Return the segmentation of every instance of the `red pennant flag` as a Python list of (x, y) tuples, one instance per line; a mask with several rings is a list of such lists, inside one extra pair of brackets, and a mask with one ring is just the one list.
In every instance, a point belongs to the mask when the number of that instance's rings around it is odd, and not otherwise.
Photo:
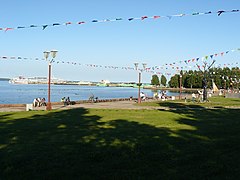
[(64, 24), (68, 25), (72, 24), (72, 22), (67, 22)]
[(142, 19), (140, 20), (143, 20), (149, 17), (145, 16), (144, 16), (140, 18)]
[(154, 19), (156, 19), (160, 18), (160, 16), (153, 16)]
[(84, 24), (86, 22), (82, 21), (80, 22), (77, 23), (79, 24)]
[(9, 30), (13, 30), (13, 28), (5, 28), (5, 32)]
[(224, 54), (224, 52), (222, 52), (221, 55), (222, 57)]

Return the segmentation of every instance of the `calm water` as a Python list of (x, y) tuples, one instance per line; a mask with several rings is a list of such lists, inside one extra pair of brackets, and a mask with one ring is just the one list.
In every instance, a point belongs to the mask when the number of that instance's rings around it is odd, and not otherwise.
[[(69, 85), (51, 85), (51, 102), (59, 102), (62, 97), (70, 97), (70, 99), (75, 101), (80, 100), (87, 100), (92, 94), (100, 99), (123, 98), (129, 98), (130, 96), (137, 97), (138, 95), (138, 88), (108, 87), (85, 86)], [(41, 97), (45, 97), (47, 101), (48, 85), (33, 84), (29, 85), (13, 84), (9, 84), (8, 81), (0, 81), (0, 104), (23, 104), (32, 103), (34, 98)], [(144, 93), (151, 97), (153, 96), (153, 91), (145, 89), (141, 89)], [(178, 95), (178, 93), (168, 92), (167, 93), (168, 96)]]

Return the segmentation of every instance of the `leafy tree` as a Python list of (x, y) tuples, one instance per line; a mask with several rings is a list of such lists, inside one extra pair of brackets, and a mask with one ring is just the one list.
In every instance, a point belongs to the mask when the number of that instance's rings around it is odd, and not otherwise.
[(155, 86), (160, 85), (159, 78), (157, 75), (152, 75), (151, 85), (157, 85)]
[(167, 79), (163, 74), (161, 77), (161, 83), (164, 87), (165, 85), (166, 87)]
[(193, 74), (187, 74), (183, 84), (184, 87), (188, 88), (192, 88), (193, 86), (194, 81), (192, 80), (194, 80), (193, 77), (194, 79)]
[(195, 82), (196, 82), (196, 88), (202, 88), (203, 86), (203, 78), (204, 74), (202, 72), (198, 71), (197, 74)]
[(169, 87), (174, 88), (178, 88), (179, 86), (179, 75), (176, 75), (175, 73), (175, 75), (171, 77), (169, 83)]
[[(214, 67), (214, 68), (209, 69), (206, 75), (207, 75), (207, 87), (210, 88), (212, 87), (212, 80), (213, 80), (218, 88), (224, 88), (228, 89), (230, 88), (230, 84), (232, 84), (233, 88), (239, 88), (240, 84), (240, 71), (239, 67), (235, 67), (231, 68), (227, 67), (222, 68), (218, 67), (219, 68)], [(183, 87), (190, 88), (202, 88), (203, 84), (203, 74), (201, 71), (193, 70), (195, 71), (190, 70), (185, 72), (181, 71), (180, 73), (182, 76), (182, 81)], [(169, 85), (171, 87), (175, 87), (175, 88), (179, 87), (179, 79), (180, 81), (179, 75), (175, 75), (170, 78)]]

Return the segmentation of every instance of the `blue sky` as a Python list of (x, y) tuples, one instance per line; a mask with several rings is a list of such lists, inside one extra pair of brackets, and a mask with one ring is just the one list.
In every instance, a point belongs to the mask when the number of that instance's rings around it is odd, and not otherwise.
[[(1, 13), (0, 28), (59, 23), (72, 22), (72, 25), (55, 27), (47, 27), (44, 31), (40, 28), (33, 28), (13, 30), (5, 32), (0, 30), (0, 56), (14, 56), (29, 57), (33, 58), (37, 57), (42, 58), (45, 50), (57, 49), (59, 51), (57, 55), (56, 61), (75, 62), (83, 64), (81, 65), (57, 64), (53, 62), (53, 75), (56, 77), (71, 80), (80, 80), (99, 81), (103, 79), (107, 79), (111, 81), (137, 81), (137, 72), (130, 70), (116, 70), (109, 68), (92, 68), (85, 65), (86, 64), (126, 67), (134, 67), (133, 62), (146, 62), (148, 67), (160, 66), (164, 64), (176, 62), (239, 48), (240, 13), (226, 13), (219, 16), (215, 14), (210, 15), (194, 16), (176, 17), (169, 19), (165, 18), (128, 21), (127, 19), (133, 17), (151, 16), (158, 15), (162, 16), (180, 14), (182, 13), (189, 14), (196, 12), (203, 12), (225, 10), (240, 9), (240, 0), (224, 0), (218, 1), (200, 0), (187, 0), (183, 1), (175, 0), (164, 1), (156, 0), (124, 0), (120, 1), (106, 0), (99, 1), (95, 0), (90, 0), (86, 1), (76, 0), (61, 1), (53, 0), (49, 1), (45, 0), (38, 1), (26, 0), (21, 1), (15, 0), (1, 1)], [(43, 61), (25, 60), (0, 60), (0, 77), (12, 77), (20, 75), (29, 76), (47, 76), (48, 71), (47, 66), (47, 62)], [(240, 56), (239, 52), (234, 52), (217, 58), (217, 64), (234, 63), (239, 61)], [(123, 21), (100, 23), (91, 23), (92, 20), (114, 19), (123, 17)], [(151, 80), (151, 73), (143, 73), (143, 81), (148, 82)], [(87, 24), (79, 25), (75, 24), (80, 21), (85, 21)]]

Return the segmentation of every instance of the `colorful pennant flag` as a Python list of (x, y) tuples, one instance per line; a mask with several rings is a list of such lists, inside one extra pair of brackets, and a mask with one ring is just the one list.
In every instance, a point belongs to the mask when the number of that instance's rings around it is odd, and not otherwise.
[[(162, 16), (158, 15), (150, 16), (143, 16), (135, 18), (134, 17), (128, 18), (126, 19), (129, 21), (137, 20), (154, 19), (164, 18), (168, 18), (169, 20), (173, 17), (177, 17), (192, 16), (204, 15), (215, 14), (218, 16), (222, 15), (224, 13), (238, 13), (239, 11), (238, 9), (234, 9), (232, 10), (227, 10), (229, 11), (221, 10), (220, 10), (216, 12), (211, 11), (205, 12), (195, 12), (187, 14), (183, 13), (178, 14), (174, 15), (170, 15)], [(71, 25), (76, 24), (80, 25), (86, 23), (86, 21), (81, 21), (74, 23), (70, 22), (72, 21), (68, 21), (64, 23), (56, 23), (40, 25), (33, 25), (35, 24), (28, 26), (18, 26), (14, 28), (15, 27), (0, 27), (0, 31), (4, 31), (6, 32), (10, 30), (22, 29), (29, 28), (37, 28), (39, 27), (43, 29), (44, 30), (48, 27), (52, 27), (64, 25)], [(94, 23), (98, 23), (105, 22), (116, 21), (125, 20), (122, 18), (114, 18), (116, 19), (111, 19), (97, 20), (95, 19), (90, 22)]]

